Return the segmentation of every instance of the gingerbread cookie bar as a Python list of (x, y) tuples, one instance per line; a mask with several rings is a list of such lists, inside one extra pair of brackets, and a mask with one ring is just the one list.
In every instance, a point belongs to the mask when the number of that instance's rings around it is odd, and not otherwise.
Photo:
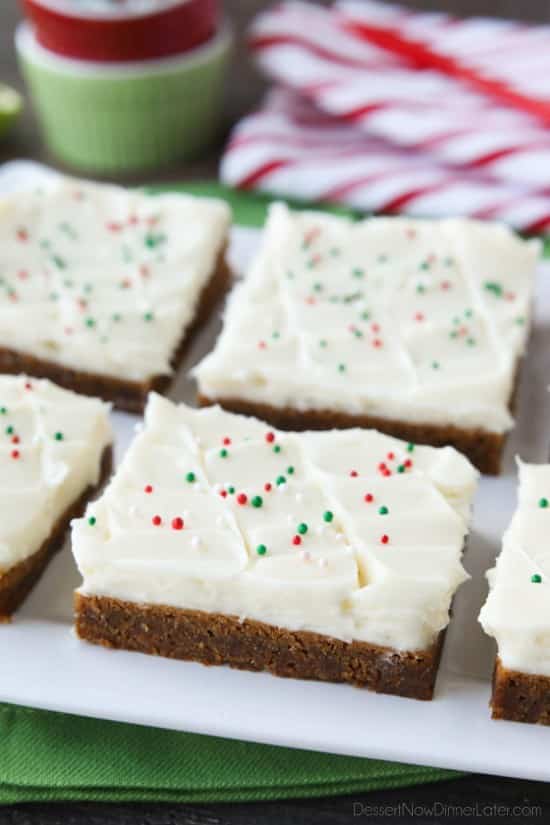
[(503, 540), (502, 550), (494, 568), (488, 574), (490, 593), (480, 613), (480, 621), (485, 631), (497, 640), (498, 650), (494, 672), (491, 705), (493, 718), (550, 725), (550, 465), (532, 465), (519, 462), (519, 504)]
[(396, 218), (371, 218), (358, 222), (314, 212), (292, 212), (280, 203), (271, 208), (261, 248), (244, 281), (234, 291), (227, 308), (224, 328), (215, 348), (196, 368), (201, 403), (221, 403), (226, 409), (259, 416), (284, 429), (328, 429), (332, 427), (371, 427), (407, 440), (439, 446), (449, 444), (462, 451), (483, 472), (498, 473), (506, 434), (513, 424), (511, 406), (519, 363), (529, 335), (531, 302), (539, 242), (524, 241), (503, 226), (464, 220), (431, 221)]
[(112, 401), (119, 408), (141, 412), (150, 389), (166, 389), (195, 328), (204, 322), (229, 284), (229, 272), (224, 257), (230, 218), (229, 209), (220, 201), (171, 193), (154, 196), (109, 185), (62, 179), (38, 191), (13, 194), (0, 200), (0, 372), (26, 372), (51, 379), (68, 388)]
[(87, 501), (107, 477), (110, 471), (112, 438), (107, 405), (96, 399), (86, 398), (58, 387), (46, 380), (37, 380), (22, 376), (0, 376), (0, 487), (2, 494), (0, 498), (0, 622), (7, 620), (20, 604), (42, 573), (52, 555), (62, 546), (71, 518), (81, 514)]
[(442, 640), (454, 591), (466, 577), (461, 559), (478, 472), (455, 449), (414, 446), (373, 431), (355, 430), (299, 433), (279, 432), (256, 419), (228, 413), (216, 406), (197, 411), (152, 394), (146, 412), (145, 427), (132, 444), (108, 489), (73, 526), (73, 551), (84, 582), (76, 595), (76, 630), (82, 639), (112, 647), (252, 670), (267, 670), (277, 675), (351, 683), (382, 692), (423, 699), (432, 698)]

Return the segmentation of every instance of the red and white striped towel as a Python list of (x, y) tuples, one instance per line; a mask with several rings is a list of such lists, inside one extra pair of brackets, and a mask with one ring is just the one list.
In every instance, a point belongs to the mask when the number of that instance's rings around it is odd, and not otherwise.
[[(520, 228), (547, 229), (550, 210), (550, 132), (544, 121), (493, 92), (488, 74), (481, 83), (471, 82), (472, 66), (487, 67), (491, 56), (502, 61), (508, 47), (524, 37), (529, 44), (544, 43), (550, 29), (482, 19), (457, 21), (445, 15), (413, 13), (369, 0), (343, 0), (329, 9), (302, 2), (286, 2), (258, 16), (250, 32), (250, 45), (262, 69), (277, 82), (296, 93), (271, 97), (264, 111), (247, 119), (236, 128), (221, 168), (225, 181), (298, 197), (339, 199), (361, 208), (436, 214), (467, 214), (501, 218)], [(453, 57), (452, 67), (441, 60), (435, 48)], [(468, 70), (450, 72), (461, 60)], [(307, 107), (295, 100), (298, 96), (314, 105)], [(503, 78), (498, 78), (497, 92), (502, 92)], [(378, 186), (372, 188), (374, 170)]]
[(468, 170), (461, 171), (437, 162), (429, 155), (405, 150), (365, 134), (363, 130), (322, 113), (304, 98), (287, 89), (277, 89), (270, 94), (261, 110), (243, 119), (234, 130), (222, 161), (221, 178), (229, 185), (247, 189), (258, 189), (278, 195), (308, 200), (341, 202), (361, 210), (391, 213), (403, 212), (419, 216), (442, 216), (456, 214), (485, 219), (501, 220), (525, 232), (550, 232), (550, 198), (534, 189), (488, 179)]

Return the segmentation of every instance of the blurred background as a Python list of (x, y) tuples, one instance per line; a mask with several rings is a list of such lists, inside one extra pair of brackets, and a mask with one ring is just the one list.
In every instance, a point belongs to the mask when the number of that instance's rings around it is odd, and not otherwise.
[[(224, 12), (231, 22), (236, 35), (236, 43), (227, 75), (223, 100), (222, 128), (214, 145), (204, 157), (191, 163), (176, 163), (155, 172), (154, 179), (161, 180), (215, 177), (222, 146), (231, 126), (258, 103), (267, 84), (266, 80), (252, 64), (244, 43), (244, 34), (250, 22), (258, 12), (274, 4), (261, 0), (223, 0)], [(401, 0), (401, 5), (420, 10), (435, 10), (464, 15), (489, 15), (499, 17), (521, 18), (526, 21), (548, 22), (550, 18), (550, 0), (438, 0)], [(41, 139), (34, 111), (26, 97), (24, 110), (17, 124), (0, 142), (0, 162), (16, 158), (28, 157), (48, 162), (53, 162)], [(3, 0), (0, 4), (0, 81), (23, 92), (24, 86), (17, 65), (14, 44), (14, 29), (23, 16), (17, 0)], [(124, 178), (137, 181), (151, 180), (151, 174), (133, 174)], [(318, 5), (330, 5), (327, 1)]]

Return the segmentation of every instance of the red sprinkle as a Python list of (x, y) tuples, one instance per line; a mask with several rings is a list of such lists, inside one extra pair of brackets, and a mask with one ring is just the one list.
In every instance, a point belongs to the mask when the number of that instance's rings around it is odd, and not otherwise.
[(358, 476), (358, 472), (355, 470), (351, 470), (350, 473), (350, 477), (356, 477)]
[(118, 222), (111, 221), (106, 224), (106, 228), (110, 231), (113, 232), (117, 232), (121, 230), (122, 228), (122, 224)]
[(414, 318), (417, 322), (421, 322), (425, 320), (425, 317), (423, 313), (421, 312), (417, 312), (414, 317)]
[(29, 233), (28, 232), (25, 228), (21, 227), (19, 228), (18, 228), (16, 233), (17, 235), (18, 240), (23, 242), (27, 241), (29, 237)]
[(383, 346), (383, 342), (381, 341), (382, 340), (377, 338), (373, 340), (372, 344), (374, 348), (380, 348)]
[(227, 446), (231, 444), (231, 439), (228, 437), (224, 437), (223, 439), (223, 443), (226, 447)]
[(442, 282), (441, 283), (441, 289), (445, 291), (448, 291), (451, 287), (451, 282), (446, 280)]
[(389, 452), (387, 455), (387, 459), (391, 461), (392, 461), (395, 459), (395, 455), (393, 452)]
[(269, 443), (273, 443), (275, 439), (275, 436), (273, 432), (268, 432), (265, 436), (265, 440)]
[(128, 223), (131, 225), (135, 225), (137, 224), (139, 219), (138, 219), (137, 215), (133, 214), (131, 215), (130, 215), (128, 219)]
[(221, 490), (220, 491), (220, 495), (224, 498), (228, 496), (227, 490), (223, 489)]
[(272, 484), (268, 482), (269, 483), (265, 483), (264, 488), (264, 489), (266, 492), (270, 492), (272, 489)]
[(385, 462), (381, 462), (378, 466), (379, 471), (382, 472), (387, 469), (387, 464), (386, 466)]
[(33, 386), (31, 382), (25, 382), (25, 384), (24, 386), (26, 390), (32, 390), (33, 388)]
[(265, 341), (264, 340), (260, 340), (258, 343), (258, 348), (263, 350), (267, 348), (267, 345)]
[(375, 333), (379, 333), (380, 331), (380, 325), (377, 323), (372, 323), (371, 326), (371, 330)]
[(404, 465), (407, 469), (408, 468), (412, 467), (412, 460), (408, 459), (406, 461), (405, 459)]
[(20, 452), (17, 450), (13, 450), (11, 453), (11, 457), (14, 459), (18, 459), (20, 456)]
[(148, 266), (144, 264), (142, 264), (139, 269), (140, 273), (140, 274), (143, 278), (147, 278), (150, 274), (150, 270)]
[(162, 522), (162, 520), (160, 516), (158, 515), (154, 515), (152, 519), (152, 522), (154, 526), (160, 526)]
[(20, 443), (20, 439), (19, 436), (15, 435), (14, 435), (11, 440), (12, 443), (16, 444)]
[(183, 529), (184, 525), (184, 520), (180, 517), (176, 517), (172, 519), (172, 521), (171, 525), (174, 530), (179, 530)]
[(247, 504), (248, 499), (246, 494), (245, 493), (242, 493), (238, 494), (237, 499), (238, 504), (243, 506)]
[(17, 275), (20, 280), (24, 280), (28, 279), (29, 275), (28, 271), (26, 270), (19, 270), (17, 274)]
[(388, 544), (389, 542), (389, 536), (386, 534), (382, 535), (382, 536), (380, 540), (382, 544)]
[(374, 497), (371, 493), (367, 493), (366, 495), (365, 493), (364, 499), (366, 503), (372, 503), (374, 499)]
[(295, 534), (292, 540), (293, 545), (297, 546), (301, 544), (302, 540), (300, 536)]
[(148, 484), (144, 487), (144, 492), (149, 494), (153, 492), (153, 488), (152, 485)]

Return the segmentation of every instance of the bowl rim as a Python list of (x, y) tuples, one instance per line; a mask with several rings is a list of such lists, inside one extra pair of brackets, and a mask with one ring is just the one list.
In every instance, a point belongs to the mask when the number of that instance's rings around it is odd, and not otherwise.
[(19, 23), (15, 31), (15, 47), (20, 58), (43, 68), (80, 76), (84, 78), (111, 78), (115, 79), (137, 77), (147, 75), (162, 74), (170, 70), (191, 69), (210, 62), (228, 51), (233, 41), (232, 29), (227, 19), (223, 19), (212, 37), (204, 43), (179, 55), (135, 61), (123, 61), (114, 63), (79, 59), (59, 55), (47, 49), (38, 42), (32, 24), (26, 21)]
[(102, 11), (98, 9), (75, 9), (70, 0), (28, 0), (29, 5), (63, 16), (72, 20), (91, 20), (105, 22), (136, 19), (150, 17), (166, 11), (179, 5), (188, 5), (192, 0), (157, 0), (157, 7), (152, 7), (148, 10), (121, 8), (114, 7), (110, 10)]

